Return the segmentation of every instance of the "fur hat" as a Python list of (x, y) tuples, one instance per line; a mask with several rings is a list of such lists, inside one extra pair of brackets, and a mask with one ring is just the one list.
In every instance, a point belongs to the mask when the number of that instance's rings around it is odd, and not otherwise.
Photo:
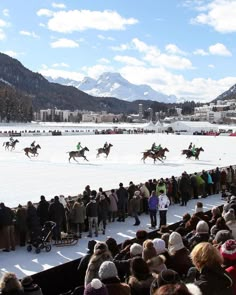
[(230, 260), (234, 260), (235, 262), (236, 258), (236, 241), (232, 239), (231, 239), (229, 240), (228, 240), (222, 245), (220, 249), (221, 255), (222, 255), (224, 259)]
[(142, 240), (140, 241), (146, 240), (148, 235), (147, 231), (143, 230), (138, 230), (136, 233), (136, 239), (138, 240)]
[(148, 259), (152, 259), (151, 258), (156, 256), (157, 255), (156, 253), (156, 249), (155, 249), (152, 241), (150, 240), (151, 241), (147, 241), (146, 245), (145, 243), (145, 248), (144, 248), (142, 253), (142, 257), (146, 262)]
[(130, 252), (131, 256), (143, 255), (142, 254), (143, 248), (140, 244), (136, 243), (132, 244), (130, 248)]
[(98, 279), (93, 279), (86, 287), (84, 291), (84, 295), (108, 295), (108, 291), (105, 285)]
[(165, 256), (161, 255), (154, 257), (148, 260), (147, 263), (150, 271), (156, 273), (160, 273), (162, 271), (167, 269), (165, 263), (166, 259)]
[(115, 262), (109, 261), (104, 261), (101, 265), (99, 269), (99, 276), (101, 280), (107, 279), (109, 278), (118, 277), (118, 274), (117, 269), (114, 263)]
[(234, 209), (230, 208), (232, 209), (228, 209), (230, 210), (224, 215), (225, 222), (226, 222), (230, 221), (235, 220), (235, 214)]
[(205, 221), (201, 220), (202, 221), (199, 221), (196, 227), (196, 232), (199, 233), (209, 233), (209, 227), (207, 223)]
[(169, 244), (168, 246), (170, 254), (175, 254), (173, 253), (185, 247), (183, 243), (183, 242), (182, 238), (180, 234), (176, 232), (175, 232), (171, 233), (171, 234), (169, 238)]
[(163, 253), (167, 251), (165, 243), (165, 241), (159, 238), (155, 238), (154, 240), (153, 238), (153, 243), (154, 247), (156, 250), (156, 254), (158, 255)]
[(174, 284), (182, 282), (181, 281), (179, 274), (175, 271), (171, 269), (166, 269), (159, 273), (158, 277), (152, 282), (150, 290), (150, 294), (153, 294), (155, 290), (159, 288), (164, 285), (170, 284)]
[(220, 230), (220, 232), (219, 230), (215, 236), (214, 241), (217, 244), (222, 244), (226, 242), (227, 240), (232, 239), (233, 239), (233, 237), (230, 231), (228, 230)]
[(102, 242), (97, 242), (94, 247), (94, 254), (98, 254), (102, 252), (108, 251), (108, 247), (106, 243)]

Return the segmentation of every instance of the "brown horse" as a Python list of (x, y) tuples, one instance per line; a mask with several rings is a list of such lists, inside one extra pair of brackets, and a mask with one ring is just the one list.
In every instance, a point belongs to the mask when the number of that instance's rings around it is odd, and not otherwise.
[(89, 151), (90, 150), (86, 147), (83, 148), (79, 151), (72, 151), (68, 152), (69, 154), (69, 161), (70, 163), (70, 159), (73, 158), (73, 161), (74, 159), (77, 163), (78, 161), (74, 158), (77, 157), (83, 157), (84, 159), (84, 160), (88, 161), (85, 155), (84, 154), (85, 151)]
[(154, 152), (150, 150), (149, 150), (145, 152), (143, 152), (143, 156), (141, 160), (145, 163), (145, 159), (148, 157), (152, 158), (154, 161), (154, 165), (156, 162), (156, 160), (158, 160), (162, 162), (164, 161), (162, 159), (166, 158), (165, 153), (165, 152), (169, 152), (170, 151), (166, 148), (165, 148), (163, 149), (162, 149), (158, 151)]
[(20, 143), (19, 142), (16, 138), (16, 140), (4, 142), (3, 145), (4, 146), (5, 144), (5, 150), (9, 150), (9, 147), (11, 147), (11, 151), (15, 149), (16, 143)]
[(196, 148), (195, 153), (194, 155), (192, 152), (193, 151), (188, 149), (182, 150), (182, 155), (186, 155), (186, 158), (189, 159), (192, 157), (195, 157), (195, 161), (197, 158), (199, 161), (199, 156), (201, 151), (205, 151), (204, 150), (201, 146), (200, 148)]
[(30, 153), (34, 156), (38, 156), (38, 151), (36, 150), (41, 149), (41, 147), (38, 143), (35, 147), (28, 147), (24, 148), (25, 155), (30, 158), (29, 153)]
[(105, 148), (101, 148), (97, 149), (98, 153), (97, 151), (97, 156), (96, 156), (97, 158), (100, 154), (105, 153), (106, 154), (106, 158), (107, 158), (110, 152), (110, 149), (113, 145), (109, 143), (109, 145)]

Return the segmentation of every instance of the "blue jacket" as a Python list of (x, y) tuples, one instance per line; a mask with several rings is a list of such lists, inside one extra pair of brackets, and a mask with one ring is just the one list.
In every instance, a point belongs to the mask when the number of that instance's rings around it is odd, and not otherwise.
[(157, 210), (158, 206), (158, 197), (154, 195), (154, 196), (149, 197), (148, 202), (148, 208), (151, 210)]

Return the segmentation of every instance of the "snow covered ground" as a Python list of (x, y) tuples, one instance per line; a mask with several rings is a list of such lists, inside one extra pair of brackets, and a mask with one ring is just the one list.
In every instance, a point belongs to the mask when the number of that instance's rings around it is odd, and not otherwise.
[[(2, 147), (3, 143), (8, 138), (0, 138), (0, 161), (1, 183), (1, 193), (0, 200), (4, 202), (9, 206), (16, 206), (20, 203), (25, 204), (30, 200), (37, 202), (43, 193), (48, 199), (58, 194), (71, 195), (76, 195), (82, 192), (88, 183), (92, 189), (97, 189), (101, 186), (105, 190), (118, 187), (119, 182), (123, 182), (126, 187), (131, 180), (135, 183), (143, 182), (151, 178), (168, 177), (173, 175), (178, 176), (184, 171), (191, 172), (200, 171), (204, 169), (212, 169), (218, 166), (225, 166), (235, 164), (236, 156), (236, 137), (223, 137), (179, 135), (149, 134), (138, 134), (134, 135), (104, 135), (56, 136), (20, 137), (15, 150), (11, 152), (6, 150)], [(142, 156), (142, 152), (151, 147), (153, 142), (160, 143), (170, 151), (164, 163), (158, 162), (155, 166), (152, 159), (147, 159), (145, 165), (141, 160)], [(79, 163), (72, 161), (68, 163), (68, 151), (75, 150), (78, 140), (83, 146), (87, 146), (90, 150), (86, 154), (89, 161), (88, 163), (81, 158), (77, 158)], [(181, 155), (181, 150), (187, 148), (191, 140), (198, 147), (202, 146), (205, 151), (201, 153), (199, 161), (186, 159), (185, 156)], [(39, 156), (30, 159), (25, 156), (23, 149), (29, 146), (33, 140), (40, 144)], [(113, 144), (110, 154), (107, 159), (102, 155), (96, 159), (97, 148), (102, 147), (105, 141), (109, 142)]]
[[(101, 186), (106, 190), (118, 187), (119, 182), (123, 182), (126, 187), (131, 180), (135, 183), (143, 182), (151, 178), (178, 176), (184, 171), (191, 172), (200, 171), (204, 169), (213, 169), (217, 166), (221, 167), (236, 164), (236, 151), (235, 147), (236, 137), (183, 136), (158, 134), (138, 135), (101, 135), (45, 137), (20, 137), (14, 152), (6, 151), (2, 145), (8, 138), (0, 138), (0, 162), (1, 182), (0, 201), (9, 206), (16, 206), (20, 203), (25, 205), (28, 200), (37, 202), (43, 193), (48, 200), (55, 195), (62, 194), (66, 196), (81, 193), (86, 185), (90, 184), (92, 189), (97, 189)], [(19, 277), (41, 271), (77, 258), (85, 253), (88, 240), (85, 236), (75, 247), (54, 247), (50, 253), (43, 252), (37, 255), (33, 252), (28, 253), (25, 248), (18, 248), (15, 252), (5, 253), (0, 251), (0, 268), (2, 272), (9, 271), (15, 271)], [(112, 236), (120, 242), (127, 238), (134, 237), (136, 228), (132, 226), (134, 220), (129, 217), (126, 222), (121, 224), (117, 222), (108, 225), (106, 236), (99, 235), (99, 240), (103, 240), (108, 236)], [(170, 151), (164, 163), (159, 162), (154, 166), (152, 159), (147, 159), (145, 165), (141, 160), (142, 152), (151, 147), (153, 142), (160, 143)], [(78, 141), (84, 146), (88, 146), (89, 150), (86, 155), (90, 162), (86, 162), (82, 159), (78, 158), (79, 163), (74, 162), (68, 163), (68, 151), (74, 150)], [(168, 215), (168, 223), (177, 222), (183, 214), (193, 210), (196, 201), (190, 201), (187, 207), (171, 206)], [(200, 154), (200, 161), (188, 160), (181, 154), (181, 150), (187, 148), (190, 142), (203, 147), (205, 152)], [(40, 156), (30, 159), (24, 155), (23, 148), (28, 147), (33, 140), (40, 144), (42, 148), (39, 152)], [(103, 146), (105, 141), (114, 144), (107, 159), (103, 155), (96, 159), (96, 149)], [(219, 196), (213, 196), (203, 200), (206, 210), (222, 203)], [(150, 224), (149, 217), (143, 215), (140, 228), (147, 229)]]

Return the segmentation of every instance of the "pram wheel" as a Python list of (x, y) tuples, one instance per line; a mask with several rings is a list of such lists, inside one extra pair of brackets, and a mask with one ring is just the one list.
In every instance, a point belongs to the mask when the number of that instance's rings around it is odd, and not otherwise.
[(51, 245), (46, 245), (45, 248), (46, 252), (50, 252), (51, 250)]
[(32, 246), (30, 245), (27, 246), (27, 251), (30, 252), (32, 251)]
[(39, 247), (35, 249), (36, 254), (39, 254), (41, 250)]

